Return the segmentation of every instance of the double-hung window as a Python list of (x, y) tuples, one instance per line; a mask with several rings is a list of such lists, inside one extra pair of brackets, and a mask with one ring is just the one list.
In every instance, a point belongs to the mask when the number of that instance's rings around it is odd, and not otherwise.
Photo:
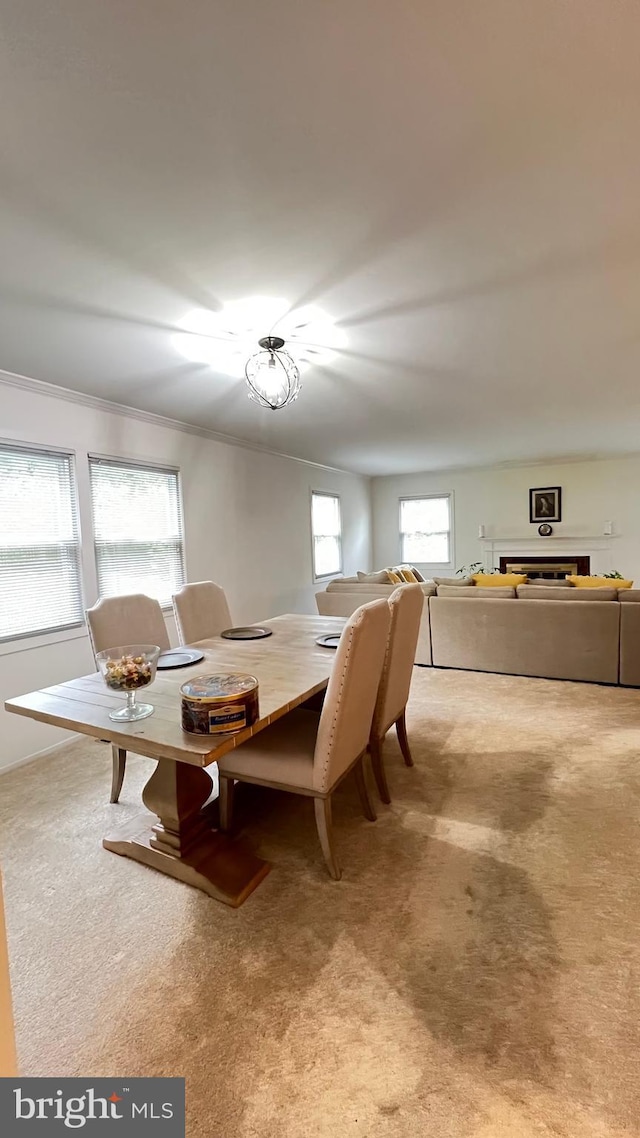
[(79, 528), (72, 455), (65, 453), (0, 444), (0, 641), (77, 626), (83, 623)]
[(316, 579), (327, 576), (338, 574), (342, 571), (342, 535), (340, 501), (338, 496), (322, 492), (312, 492), (312, 512), (313, 564), (314, 575)]
[(401, 561), (406, 563), (449, 564), (451, 560), (451, 500), (449, 494), (428, 496), (420, 498), (400, 498), (400, 519)]
[(89, 456), (96, 564), (99, 594), (103, 597), (132, 593), (142, 593), (155, 598), (164, 606), (169, 604), (173, 593), (184, 583), (183, 530), (178, 470)]

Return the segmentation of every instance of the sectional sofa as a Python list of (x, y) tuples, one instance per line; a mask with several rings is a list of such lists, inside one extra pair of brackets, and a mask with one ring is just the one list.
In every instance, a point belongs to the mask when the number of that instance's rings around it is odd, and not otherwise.
[[(640, 687), (640, 590), (607, 588), (587, 589), (560, 586), (527, 584), (511, 587), (446, 586), (427, 582), (420, 585), (425, 599), (415, 663), (427, 666), (463, 669)], [(389, 584), (361, 583), (356, 579), (344, 578), (332, 581), (325, 589), (315, 595), (320, 615), (348, 616), (362, 604), (377, 597), (388, 597), (397, 586)]]

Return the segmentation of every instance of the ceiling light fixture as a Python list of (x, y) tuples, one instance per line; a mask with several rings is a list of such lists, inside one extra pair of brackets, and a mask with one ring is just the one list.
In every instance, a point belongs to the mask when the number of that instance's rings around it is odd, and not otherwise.
[[(346, 335), (323, 310), (313, 305), (294, 308), (283, 298), (255, 296), (225, 304), (219, 311), (196, 309), (186, 314), (179, 322), (180, 331), (173, 336), (173, 344), (182, 355), (194, 362), (206, 364), (217, 372), (246, 380), (251, 398), (261, 406), (274, 410), (288, 406), (300, 392), (300, 374), (309, 368), (329, 367), (337, 354), (346, 344)], [(268, 329), (270, 334), (260, 339), (260, 333)], [(256, 341), (260, 346), (261, 352), (255, 352)]]
[(301, 388), (300, 373), (295, 361), (288, 352), (284, 350), (285, 340), (278, 336), (265, 336), (258, 341), (261, 349), (247, 360), (245, 367), (245, 376), (249, 392), (249, 397), (263, 407), (274, 411), (288, 406), (297, 398)]

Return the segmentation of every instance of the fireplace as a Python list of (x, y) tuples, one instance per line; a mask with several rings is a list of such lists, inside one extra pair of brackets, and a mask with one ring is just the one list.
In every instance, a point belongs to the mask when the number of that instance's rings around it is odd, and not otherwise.
[(562, 580), (568, 575), (590, 575), (590, 557), (582, 555), (568, 555), (540, 557), (526, 555), (518, 557), (511, 555), (500, 557), (500, 572), (526, 574), (530, 578), (540, 577), (552, 580)]

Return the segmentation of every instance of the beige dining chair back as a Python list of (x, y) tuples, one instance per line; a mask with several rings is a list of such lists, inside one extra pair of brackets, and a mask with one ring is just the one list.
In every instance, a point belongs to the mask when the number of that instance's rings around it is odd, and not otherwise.
[(320, 717), (314, 756), (314, 787), (320, 791), (327, 792), (336, 785), (357, 759), (366, 753), (385, 654), (391, 616), (390, 611), (372, 604), (360, 607), (345, 627), (341, 636)]
[(313, 797), (319, 840), (331, 875), (339, 880), (341, 871), (334, 847), (332, 825), (332, 793), (345, 775), (353, 768), (365, 816), (374, 822), (376, 816), (367, 791), (363, 762), (370, 736), (372, 719), (389, 635), (391, 613), (386, 600), (376, 600), (358, 608), (347, 621), (339, 642), (321, 714), (307, 709), (291, 712), (219, 760), (221, 823), (222, 829), (230, 829), (231, 823), (234, 780), (247, 781)]
[(388, 600), (391, 616), (390, 634), (374, 713), (369, 747), (371, 755), (373, 771), (381, 798), (386, 803), (391, 802), (382, 756), (382, 745), (388, 730), (395, 725), (400, 747), (407, 766), (413, 765), (406, 732), (405, 710), (408, 699), (424, 602), (424, 595), (419, 585), (409, 584), (400, 587), (393, 592)]
[[(95, 606), (85, 611), (90, 640), (94, 654), (120, 645), (147, 644), (158, 645), (163, 651), (171, 647), (161, 607), (158, 601), (143, 594), (131, 594), (101, 599)], [(110, 802), (114, 803), (118, 801), (125, 773), (126, 759), (126, 750), (112, 743), (112, 782)]]
[(223, 588), (211, 581), (185, 584), (173, 597), (174, 612), (180, 643), (186, 645), (202, 640), (218, 636), (220, 632), (232, 626), (232, 620)]

